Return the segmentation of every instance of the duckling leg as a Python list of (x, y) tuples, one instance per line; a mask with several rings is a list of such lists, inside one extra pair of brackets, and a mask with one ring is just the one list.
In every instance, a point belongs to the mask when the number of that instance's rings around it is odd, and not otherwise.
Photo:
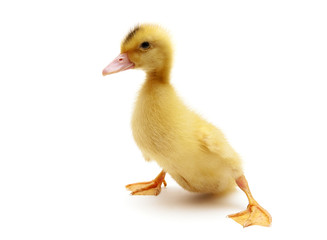
[(162, 170), (158, 176), (153, 180), (148, 182), (143, 182), (131, 184), (126, 185), (126, 188), (131, 191), (132, 191), (131, 195), (159, 195), (159, 194), (161, 191), (161, 186), (163, 182), (164, 186), (166, 186), (167, 185), (165, 179), (164, 180), (166, 173)]
[(240, 224), (244, 227), (247, 227), (252, 225), (269, 226), (271, 225), (272, 219), (271, 215), (255, 201), (251, 193), (246, 179), (244, 175), (242, 175), (242, 176), (236, 179), (236, 183), (240, 188), (246, 195), (249, 201), (249, 203), (246, 210), (235, 214), (228, 215), (228, 217), (233, 219), (235, 221)]

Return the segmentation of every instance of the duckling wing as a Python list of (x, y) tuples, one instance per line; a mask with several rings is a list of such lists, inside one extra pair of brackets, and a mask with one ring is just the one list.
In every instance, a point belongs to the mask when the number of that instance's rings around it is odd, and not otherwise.
[(213, 126), (209, 124), (205, 124), (207, 125), (202, 125), (198, 130), (198, 138), (201, 148), (207, 151), (217, 154), (222, 157), (230, 155), (230, 151), (232, 150), (228, 143), (223, 134), (220, 130)]
[(230, 145), (221, 131), (214, 126), (208, 123), (207, 123), (199, 127), (197, 132), (199, 144), (203, 150), (216, 155), (217, 161), (222, 161), (234, 171), (232, 172), (238, 172), (237, 176), (242, 172), (241, 161), (240, 157), (237, 153)]

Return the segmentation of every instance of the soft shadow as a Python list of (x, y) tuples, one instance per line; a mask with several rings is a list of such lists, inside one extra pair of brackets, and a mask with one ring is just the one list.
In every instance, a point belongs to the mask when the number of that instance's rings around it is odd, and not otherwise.
[(134, 196), (132, 197), (142, 198), (146, 202), (145, 206), (149, 207), (149, 205), (155, 206), (156, 208), (175, 209), (238, 209), (242, 209), (242, 203), (235, 203), (235, 196), (236, 192), (231, 192), (220, 195), (210, 194), (192, 193), (178, 187), (171, 186), (168, 188), (164, 188), (159, 196)]

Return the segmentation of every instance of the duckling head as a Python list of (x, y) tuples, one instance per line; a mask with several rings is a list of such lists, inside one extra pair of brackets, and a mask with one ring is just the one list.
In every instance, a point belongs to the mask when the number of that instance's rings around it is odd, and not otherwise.
[(112, 61), (103, 71), (103, 76), (134, 68), (144, 70), (150, 78), (168, 79), (172, 63), (172, 46), (168, 32), (157, 25), (143, 24), (134, 27), (123, 40), (121, 44), (121, 54)]

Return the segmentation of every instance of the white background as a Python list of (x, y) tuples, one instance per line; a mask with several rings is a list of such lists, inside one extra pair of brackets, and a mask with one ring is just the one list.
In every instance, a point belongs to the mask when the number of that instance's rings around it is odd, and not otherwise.
[[(162, 1), (35, 1), (4, 1), (0, 2), (0, 122), (0, 239), (183, 239), (281, 239), (302, 237), (325, 238), (326, 191), (327, 95), (327, 10), (326, 1)], [(157, 197), (131, 196), (124, 188), (125, 184), (153, 179), (160, 170), (155, 163), (146, 163), (134, 143), (130, 128), (130, 119), (136, 95), (145, 77), (142, 72), (133, 70), (105, 77), (101, 75), (102, 69), (119, 54), (121, 39), (138, 22), (158, 23), (170, 30), (175, 44), (175, 63), (172, 75), (172, 82), (186, 103), (223, 130), (232, 145), (244, 159), (245, 172), (254, 195), (273, 217), (272, 228), (254, 227), (245, 229), (224, 216), (245, 209), (248, 201), (240, 190), (222, 198), (200, 195), (186, 192), (167, 176), (168, 187)]]

